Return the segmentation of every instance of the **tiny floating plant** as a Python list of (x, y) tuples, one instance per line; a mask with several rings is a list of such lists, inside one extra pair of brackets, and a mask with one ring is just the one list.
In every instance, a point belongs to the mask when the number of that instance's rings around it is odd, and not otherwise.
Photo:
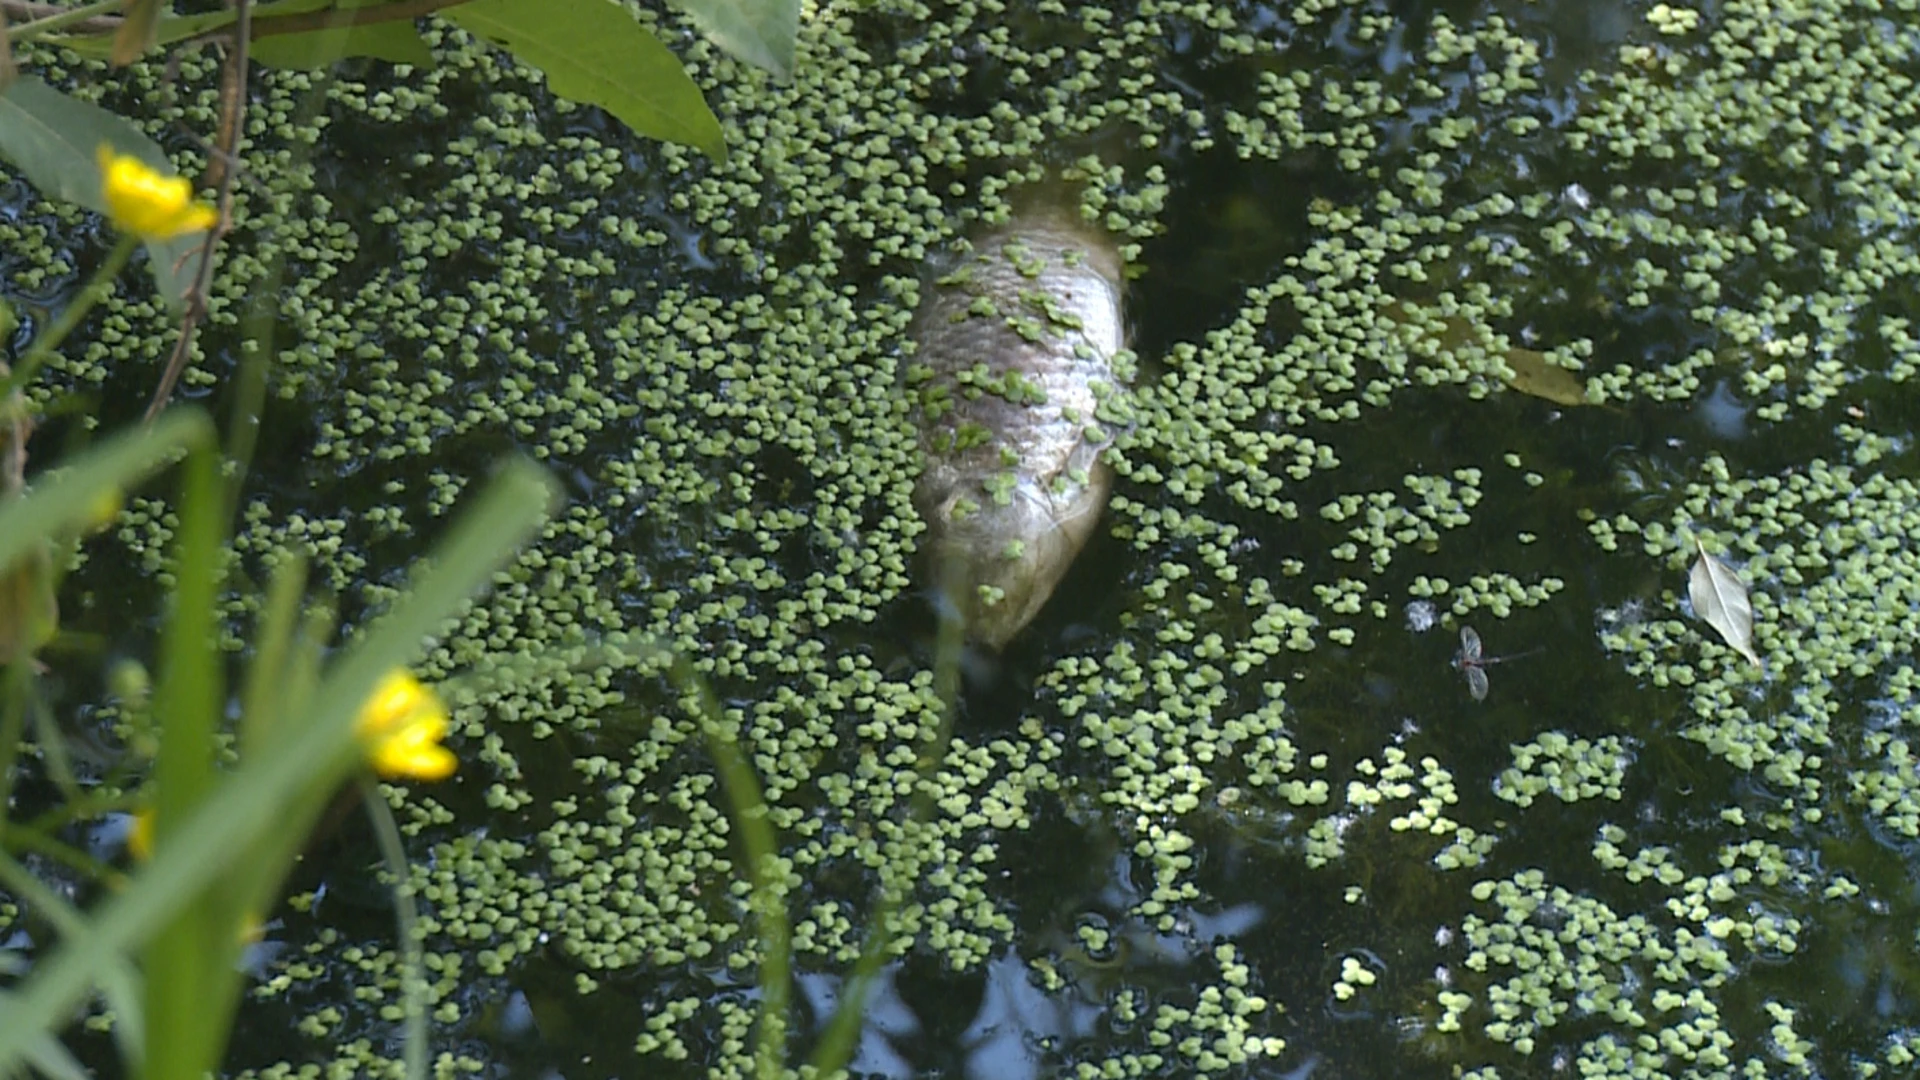
[(1532, 655), (1543, 650), (1544, 646), (1540, 646), (1523, 653), (1489, 657), (1483, 654), (1483, 643), (1477, 632), (1469, 626), (1463, 626), (1460, 631), (1461, 648), (1456, 652), (1452, 664), (1454, 668), (1463, 672), (1471, 695), (1475, 701), (1483, 701), (1489, 692), (1489, 681), (1485, 670), (1487, 666)]

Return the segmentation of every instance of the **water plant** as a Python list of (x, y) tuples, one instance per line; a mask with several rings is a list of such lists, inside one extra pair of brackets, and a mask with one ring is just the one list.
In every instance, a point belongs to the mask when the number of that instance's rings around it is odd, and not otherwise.
[[(870, 1029), (864, 1060), (953, 1065), (989, 986), (1017, 1001), (1038, 1069), (1063, 1075), (1234, 1075), (1334, 1055), (1358, 1070), (1479, 1076), (1888, 1075), (1911, 1062), (1911, 664), (1911, 202), (1906, 23), (1863, 3), (1614, 6), (1587, 24), (1552, 4), (1426, 8), (1305, 0), (1268, 11), (1195, 3), (1017, 10), (990, 2), (821, 7), (804, 26), (791, 85), (753, 75), (668, 16), (644, 16), (684, 56), (733, 142), (723, 163), (672, 146), (649, 152), (455, 29), (427, 28), (433, 72), (367, 69), (341, 82), (324, 125), (293, 110), (302, 75), (273, 77), (261, 135), (316, 148), (310, 165), (256, 153), (261, 234), (241, 236), (214, 296), (234, 305), (260, 277), (268, 229), (291, 264), (262, 454), (279, 480), (248, 489), (234, 546), (243, 573), (299, 549), (350, 619), (396, 599), (380, 569), (435, 526), (484, 460), (510, 446), (552, 464), (575, 498), (421, 658), (471, 766), (441, 788), (389, 793), (410, 851), (441, 1070), (482, 1073), (523, 1047), (612, 1071), (734, 1076), (751, 1070), (760, 943), (703, 721), (646, 641), (688, 658), (763, 784), (802, 993), (790, 1039), (799, 1061), (876, 924), (893, 993), (920, 1033)], [(1034, 634), (1032, 694), (978, 699), (951, 732), (929, 662), (912, 648), (915, 437), (896, 385), (927, 256), (1013, 211), (1006, 193), (1062, 166), (1080, 170), (1088, 212), (1131, 244), (1137, 388), (1116, 438), (1110, 522)], [(399, 981), (392, 932), (352, 899), (366, 860), (350, 846), (317, 868), (267, 934), (282, 950), (250, 986), (250, 1007), (301, 1034), (235, 1048), (237, 1075), (388, 1071)], [(152, 302), (126, 300), (52, 364), (50, 390), (118, 386), (167, 322)], [(144, 494), (75, 572), (77, 625), (97, 623), (112, 565), (160, 564), (176, 508)], [(1684, 609), (1698, 537), (1750, 586), (1756, 668)], [(1446, 661), (1464, 621), (1495, 641), (1552, 644), (1475, 708)], [(41, 205), (0, 229), (26, 257), (15, 290), (75, 274), (61, 211)], [(1513, 392), (1515, 346), (1579, 377), (1586, 408)], [(187, 62), (183, 110), (212, 101), (209, 65)], [(192, 387), (205, 393), (234, 360), (213, 348)], [(1410, 602), (1432, 604), (1438, 633), (1407, 630)]]

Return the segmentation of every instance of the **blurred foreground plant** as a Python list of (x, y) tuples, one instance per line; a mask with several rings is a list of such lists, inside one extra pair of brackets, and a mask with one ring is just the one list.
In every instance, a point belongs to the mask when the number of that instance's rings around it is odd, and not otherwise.
[[(147, 431), (110, 440), (31, 493), (0, 502), (0, 568), (59, 534), (83, 526), (103, 495), (125, 490), (177, 459), (183, 487), (172, 562), (177, 583), (164, 631), (152, 712), (159, 744), (146, 794), (153, 809), (153, 856), (85, 916), (37, 881), (15, 857), (17, 825), (5, 824), (0, 883), (59, 934), (59, 947), (42, 955), (24, 984), (0, 997), (0, 1075), (29, 1064), (57, 1075), (83, 1075), (57, 1040), (91, 992), (100, 991), (116, 1016), (116, 1035), (133, 1071), (146, 1078), (199, 1078), (219, 1065), (241, 982), (237, 955), (254, 914), (269, 907), (317, 817), (364, 760), (443, 770), (452, 760), (436, 742), (445, 718), (432, 694), (392, 668), (467, 600), (535, 529), (555, 497), (548, 479), (531, 465), (508, 465), (421, 565), (403, 601), (323, 665), (325, 619), (301, 615), (305, 568), (297, 559), (283, 562), (270, 586), (240, 696), (237, 767), (218, 767), (219, 736), (228, 705), (214, 623), (224, 561), (224, 499), (212, 426), (201, 414), (172, 412)], [(9, 758), (31, 703), (31, 683), (14, 664), (5, 689)], [(14, 775), (0, 769), (0, 796)]]
[[(274, 313), (259, 305), (253, 359), (242, 364), (233, 440), (223, 461), (211, 423), (199, 413), (160, 414), (194, 341), (221, 236), (232, 226), (232, 190), (253, 58), (265, 66), (315, 70), (352, 55), (423, 67), (434, 63), (415, 21), (430, 12), (544, 72), (555, 94), (601, 106), (637, 132), (723, 154), (722, 130), (672, 53), (614, 0), (239, 1), (209, 14), (175, 17), (158, 0), (110, 0), (11, 22), (0, 50), (0, 158), (45, 193), (103, 213), (121, 232), (116, 245), (10, 370), (0, 365), (0, 429), (6, 450), (0, 515), (0, 806), (8, 807), (29, 725), (65, 802), (30, 822), (0, 821), (0, 888), (52, 932), (29, 967), (0, 952), (0, 972), (24, 980), (0, 994), (0, 1074), (86, 1075), (59, 1040), (95, 993), (104, 1000), (128, 1071), (146, 1078), (201, 1078), (220, 1065), (243, 981), (238, 953), (278, 893), (311, 828), (343, 785), (357, 777), (396, 887), (409, 1076), (424, 1076), (427, 1044), (404, 852), (389, 810), (365, 774), (437, 780), (453, 771), (444, 705), (399, 665), (533, 532), (555, 495), (532, 466), (509, 465), (439, 547), (388, 616), (329, 654), (330, 619), (305, 612), (305, 564), (283, 557), (267, 587), (240, 686), (230, 694), (216, 637), (218, 604), (237, 587), (223, 580), (228, 525), (252, 447), (245, 419), (257, 413)], [(132, 807), (129, 796), (86, 790), (62, 763), (62, 741), (34, 687), (31, 654), (57, 626), (58, 552), (139, 483), (172, 464), (180, 466), (172, 589), (151, 705), (127, 736), (127, 758), (153, 761), (139, 800), (144, 859), (125, 876), (61, 842), (62, 828)], [(117, 437), (25, 485), (25, 445), (33, 421), (23, 392), (92, 307), (106, 298), (141, 245), (160, 297), (181, 320), (178, 340), (149, 412), (150, 430)], [(11, 46), (41, 40), (127, 64), (153, 48), (221, 46), (226, 92), (203, 186), (216, 194), (205, 203), (136, 124), (15, 71)], [(706, 721), (710, 749), (723, 770), (749, 856), (750, 903), (763, 945), (759, 1078), (785, 1074), (791, 952), (777, 847), (755, 777), (710, 696), (682, 666), (689, 706)], [(799, 0), (679, 0), (719, 47), (784, 79), (792, 69)], [(115, 886), (84, 914), (19, 860), (31, 851)], [(814, 1061), (838, 1068), (865, 995), (856, 989)], [(862, 960), (858, 987), (868, 984), (881, 956), (878, 930)], [(237, 766), (222, 756), (227, 737), (237, 748)]]

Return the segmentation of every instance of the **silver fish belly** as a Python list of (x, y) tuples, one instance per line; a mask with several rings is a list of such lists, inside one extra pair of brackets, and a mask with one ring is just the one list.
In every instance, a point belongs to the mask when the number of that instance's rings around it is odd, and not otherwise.
[(926, 523), (936, 583), (974, 640), (999, 650), (1038, 614), (1095, 528), (1111, 488), (1111, 469), (1100, 457), (1112, 434), (1097, 418), (1104, 400), (1123, 392), (1112, 360), (1123, 345), (1122, 260), (1112, 238), (1062, 211), (1024, 213), (976, 239), (971, 254), (925, 292), (913, 326), (917, 351), (906, 376), (915, 402), (924, 467), (914, 490), (915, 506)]

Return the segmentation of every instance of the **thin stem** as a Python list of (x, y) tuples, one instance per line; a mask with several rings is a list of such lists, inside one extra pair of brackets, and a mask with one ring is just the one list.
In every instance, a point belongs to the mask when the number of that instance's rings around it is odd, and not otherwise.
[(11, 805), (12, 788), (15, 777), (15, 765), (24, 735), (31, 688), (28, 664), (11, 664), (0, 678), (4, 679), (4, 703), (0, 703), (0, 850), (11, 844), (17, 828), (8, 819), (3, 809)]
[[(215, 146), (210, 156), (206, 181), (218, 190), (218, 216), (198, 249), (199, 263), (184, 300), (181, 327), (169, 359), (143, 419), (150, 425), (166, 405), (190, 358), (197, 329), (207, 314), (206, 301), (214, 273), (216, 250), (233, 224), (232, 192), (246, 104), (252, 10), (252, 0), (237, 0), (235, 24), (229, 42), (220, 95), (220, 113)], [(275, 258), (275, 268), (283, 267), (284, 259)], [(234, 477), (236, 486), (242, 478)]]
[(673, 652), (669, 676), (693, 708), (705, 734), (709, 753), (714, 759), (745, 853), (751, 893), (749, 903), (759, 931), (761, 950), (761, 1014), (756, 1051), (755, 1080), (778, 1080), (784, 1067), (791, 984), (792, 943), (791, 926), (786, 907), (786, 883), (773, 877), (784, 872), (764, 795), (752, 767), (736, 740), (740, 737), (726, 728), (724, 712), (711, 687), (683, 653)]
[(124, 792), (109, 795), (89, 791), (79, 798), (61, 804), (41, 813), (23, 826), (25, 830), (49, 834), (77, 821), (97, 817), (114, 812), (131, 813), (137, 805), (137, 800), (132, 794)]
[(110, 295), (114, 281), (127, 264), (138, 241), (136, 237), (123, 234), (109, 256), (96, 270), (88, 282), (66, 307), (56, 321), (42, 332), (31, 345), (26, 355), (0, 388), (0, 401), (19, 391), (30, 382), (58, 346), (78, 325), (93, 306)]
[(427, 1073), (429, 1034), (426, 1022), (425, 980), (423, 950), (419, 935), (410, 864), (391, 808), (382, 796), (377, 781), (365, 780), (360, 784), (363, 800), (385, 862), (394, 879), (394, 901), (397, 932), (400, 940), (402, 1009), (404, 1020), (404, 1043), (403, 1058), (407, 1080), (424, 1080)]
[[(116, 14), (124, 5), (123, 0), (97, 0), (79, 7), (59, 10), (55, 13), (33, 15), (45, 11), (46, 5), (19, 5), (31, 20), (7, 28), (7, 37), (10, 42), (17, 45), (44, 35), (61, 31), (104, 15)], [(117, 27), (117, 20), (112, 24), (105, 24), (107, 28)], [(9, 12), (14, 11), (14, 5), (7, 5)]]
[[(878, 898), (861, 951), (843, 985), (840, 999), (816, 1045), (809, 1065), (816, 1076), (826, 1076), (843, 1067), (852, 1056), (865, 1015), (868, 997), (892, 942), (892, 924), (912, 883), (889, 888), (883, 877)], [(918, 824), (927, 821), (935, 808), (933, 779), (950, 746), (953, 718), (958, 708), (960, 687), (960, 662), (966, 649), (964, 626), (954, 605), (942, 605), (936, 636), (934, 664), (934, 690), (942, 709), (934, 732), (932, 749), (920, 759), (914, 794), (909, 805), (908, 821)]]
[(16, 827), (9, 833), (8, 846), (10, 850), (0, 854), (0, 858), (7, 858), (16, 853), (34, 853), (69, 867), (90, 880), (117, 887), (127, 879), (120, 872), (86, 852), (46, 835)]

